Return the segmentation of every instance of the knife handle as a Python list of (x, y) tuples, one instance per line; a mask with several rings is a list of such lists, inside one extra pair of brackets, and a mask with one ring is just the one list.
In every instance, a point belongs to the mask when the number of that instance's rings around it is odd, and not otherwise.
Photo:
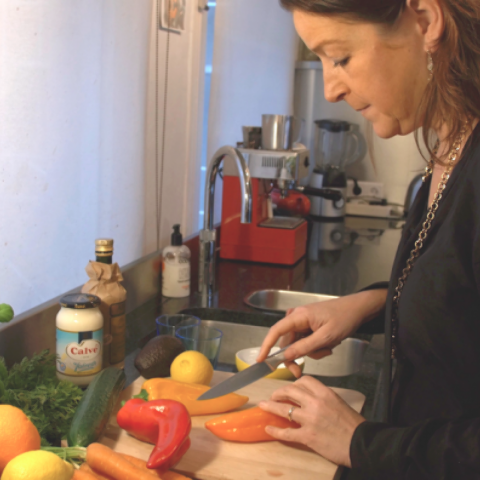
[(287, 346), (283, 348), (271, 355), (266, 358), (264, 362), (270, 367), (273, 372), (278, 366), (286, 361), (286, 359), (284, 353), (290, 346), (291, 345), (287, 345)]
[[(284, 353), (292, 344), (290, 344), (271, 355), (267, 357), (264, 361), (271, 369), (273, 371), (281, 364), (285, 362), (286, 360)], [(321, 350), (322, 349), (320, 349), (311, 353), (315, 353)]]

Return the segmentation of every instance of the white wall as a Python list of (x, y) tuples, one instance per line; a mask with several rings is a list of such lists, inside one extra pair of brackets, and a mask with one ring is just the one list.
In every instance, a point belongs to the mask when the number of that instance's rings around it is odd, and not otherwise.
[[(157, 0), (78, 0), (72, 3), (61, 0), (12, 0), (0, 3), (0, 250), (0, 301), (12, 304), (17, 314), (86, 282), (85, 266), (93, 257), (94, 239), (102, 235), (115, 238), (115, 259), (121, 266), (169, 244), (172, 224), (181, 223), (185, 237), (197, 231), (200, 191), (203, 187), (200, 170), (206, 16), (195, 1), (187, 1), (186, 28), (180, 34), (157, 28)], [(279, 7), (277, 0), (221, 0), (217, 6), (214, 70), (210, 123), (209, 156), (222, 144), (232, 144), (241, 139), (241, 125), (261, 123), (261, 113), (291, 113), (296, 39), (290, 16)]]
[(144, 170), (141, 163), (145, 155), (145, 113), (150, 19), (153, 0), (78, 0), (72, 3), (61, 0), (9, 0), (0, 2), (0, 301), (11, 304), (17, 314), (86, 282), (84, 267), (94, 255), (94, 238), (108, 235), (115, 239), (115, 258), (123, 264), (141, 256), (143, 252), (141, 233), (144, 224), (143, 197)]
[[(186, 28), (180, 34), (156, 28), (156, 16), (152, 16), (149, 65), (147, 121), (146, 141), (144, 198), (145, 206), (145, 221), (143, 230), (144, 254), (150, 253), (169, 244), (172, 227), (175, 223), (180, 223), (184, 237), (198, 231), (199, 191), (200, 186), (201, 126), (203, 107), (203, 95), (206, 13), (198, 11), (198, 1), (187, 1)], [(157, 224), (160, 217), (160, 235), (157, 237)], [(158, 75), (155, 73), (158, 64)], [(157, 203), (157, 197), (162, 192)], [(155, 46), (158, 41), (158, 50)]]
[(169, 244), (172, 224), (181, 223), (184, 236), (197, 232), (199, 208), (202, 104), (203, 92), (206, 13), (200, 12), (196, 1), (187, 1), (185, 30), (178, 34), (157, 28), (157, 0), (78, 0), (74, 2), (59, 0), (10, 0), (0, 4), (0, 301), (12, 304), (17, 314), (82, 284), (86, 281), (84, 267), (93, 256), (95, 238), (108, 235), (115, 239), (115, 259), (121, 266)]
[(297, 38), (289, 13), (280, 8), (278, 0), (242, 0), (241, 6), (237, 0), (220, 0), (216, 7), (214, 52), (212, 70), (212, 93), (210, 105), (209, 130), (209, 157), (218, 148), (226, 144), (233, 145), (242, 140), (242, 125), (261, 125), (261, 114), (293, 114), (293, 93), (294, 67), (297, 50)]
[[(235, 146), (238, 141), (242, 141), (242, 125), (261, 126), (261, 114), (293, 114), (293, 91), (295, 59), (298, 47), (297, 38), (289, 13), (280, 8), (278, 0), (219, 0), (216, 7), (214, 55), (213, 56), (207, 158), (210, 159), (218, 148), (225, 145)], [(221, 189), (220, 181), (216, 188), (216, 221), (219, 220)]]

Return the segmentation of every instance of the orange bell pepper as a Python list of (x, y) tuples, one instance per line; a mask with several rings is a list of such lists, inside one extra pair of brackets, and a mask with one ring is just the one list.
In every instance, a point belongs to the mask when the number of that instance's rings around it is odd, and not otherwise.
[(269, 412), (264, 411), (259, 407), (251, 408), (227, 414), (210, 420), (205, 423), (205, 427), (218, 437), (227, 440), (246, 443), (277, 440), (265, 432), (265, 427), (269, 425), (281, 428), (300, 428), (299, 424)]
[(166, 399), (175, 400), (183, 404), (187, 409), (190, 415), (193, 416), (217, 414), (232, 411), (242, 406), (247, 403), (249, 398), (245, 396), (232, 393), (214, 399), (198, 401), (197, 398), (211, 388), (204, 385), (183, 383), (166, 378), (153, 378), (144, 382), (141, 389), (146, 391), (148, 396), (148, 400)]

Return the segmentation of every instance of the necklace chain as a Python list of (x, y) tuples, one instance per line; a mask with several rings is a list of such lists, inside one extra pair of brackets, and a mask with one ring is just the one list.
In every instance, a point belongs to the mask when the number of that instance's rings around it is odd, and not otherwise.
[[(393, 299), (393, 304), (391, 320), (392, 324), (392, 340), (391, 359), (397, 358), (398, 348), (397, 344), (398, 328), (398, 310), (401, 294), (406, 281), (413, 268), (427, 237), (444, 191), (457, 157), (466, 132), (467, 122), (457, 136), (448, 155), (448, 159), (447, 164), (443, 173), (432, 203), (427, 210), (427, 215), (420, 232), (404, 268), (401, 277), (399, 278)], [(422, 179), (424, 182), (433, 174), (433, 155), (425, 169), (425, 174)], [(432, 154), (436, 155), (438, 148), (438, 141)]]

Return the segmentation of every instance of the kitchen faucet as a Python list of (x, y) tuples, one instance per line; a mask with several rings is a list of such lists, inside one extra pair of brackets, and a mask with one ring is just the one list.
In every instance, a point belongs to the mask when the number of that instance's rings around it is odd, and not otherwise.
[(218, 149), (210, 161), (206, 174), (204, 209), (204, 228), (200, 231), (199, 274), (199, 291), (202, 295), (202, 306), (211, 306), (215, 289), (215, 265), (216, 243), (216, 231), (214, 227), (214, 203), (215, 183), (221, 162), (227, 156), (234, 160), (237, 168), (240, 182), (241, 192), (241, 223), (250, 223), (252, 210), (252, 190), (250, 173), (246, 162), (242, 154), (239, 150), (229, 146), (225, 146)]

